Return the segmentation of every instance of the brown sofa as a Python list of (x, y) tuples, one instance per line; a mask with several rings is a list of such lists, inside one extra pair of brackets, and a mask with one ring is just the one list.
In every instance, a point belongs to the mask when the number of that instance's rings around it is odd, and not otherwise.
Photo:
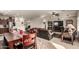
[(48, 30), (42, 28), (38, 28), (37, 31), (38, 31), (37, 35), (38, 37), (43, 38), (49, 40), (50, 40), (50, 35), (48, 31)]

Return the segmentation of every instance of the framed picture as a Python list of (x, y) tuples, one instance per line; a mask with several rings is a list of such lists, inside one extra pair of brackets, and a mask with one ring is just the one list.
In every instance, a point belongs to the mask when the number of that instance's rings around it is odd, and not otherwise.
[(66, 25), (71, 24), (73, 24), (73, 20), (66, 20)]

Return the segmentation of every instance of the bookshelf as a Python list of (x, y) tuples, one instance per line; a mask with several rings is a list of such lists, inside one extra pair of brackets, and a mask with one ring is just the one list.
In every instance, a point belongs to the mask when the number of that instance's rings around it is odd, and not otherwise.
[(53, 28), (53, 22), (52, 21), (48, 21), (48, 30), (52, 30)]

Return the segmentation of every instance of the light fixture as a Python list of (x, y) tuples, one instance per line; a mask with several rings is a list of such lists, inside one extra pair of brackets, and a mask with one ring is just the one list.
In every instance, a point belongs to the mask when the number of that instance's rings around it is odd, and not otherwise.
[(53, 12), (52, 11), (52, 15), (59, 16), (59, 13)]
[(43, 19), (43, 23), (45, 26), (45, 30), (46, 28), (46, 19)]
[(46, 19), (45, 20), (44, 18), (43, 23), (46, 23)]
[(42, 15), (42, 16), (39, 17), (42, 18), (46, 17), (46, 15)]

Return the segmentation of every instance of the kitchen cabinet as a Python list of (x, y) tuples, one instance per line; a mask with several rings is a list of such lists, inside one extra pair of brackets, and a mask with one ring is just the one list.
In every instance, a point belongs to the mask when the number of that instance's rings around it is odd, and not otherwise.
[[(10, 23), (12, 23), (13, 25), (14, 19), (13, 20), (9, 19), (0, 19), (0, 34), (7, 33), (9, 32), (10, 27)], [(12, 24), (11, 26), (13, 26)]]

